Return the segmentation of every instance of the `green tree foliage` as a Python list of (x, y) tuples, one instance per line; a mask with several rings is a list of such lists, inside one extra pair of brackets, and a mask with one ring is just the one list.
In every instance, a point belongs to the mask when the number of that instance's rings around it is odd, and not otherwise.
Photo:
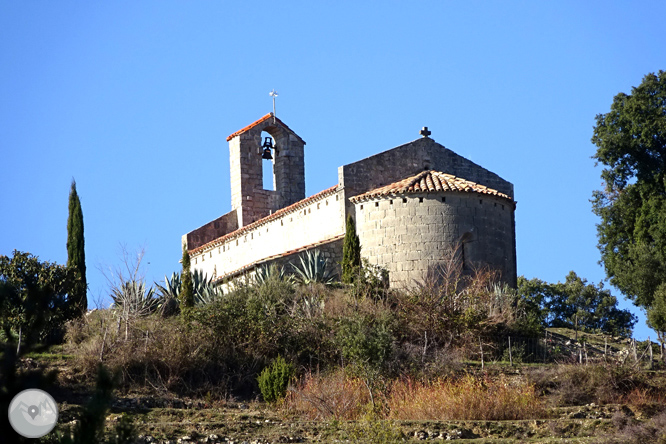
[(179, 295), (181, 311), (182, 313), (187, 314), (188, 310), (194, 306), (194, 291), (191, 271), (190, 266), (190, 257), (185, 247), (183, 250), (182, 263), (181, 286)]
[[(38, 441), (47, 444), (84, 444), (91, 443), (128, 444), (136, 442), (136, 433), (132, 422), (124, 416), (109, 436), (105, 436), (105, 419), (112, 401), (113, 379), (106, 367), (99, 365), (97, 375), (97, 385), (91, 399), (82, 410), (76, 425), (59, 427)], [(13, 397), (24, 390), (37, 388), (51, 392), (54, 387), (57, 375), (57, 371), (48, 371), (41, 367), (29, 370), (19, 370), (20, 357), (29, 352), (40, 351), (43, 347), (37, 347), (33, 337), (26, 336), (23, 350), (18, 354), (16, 344), (10, 334), (0, 350), (0, 410), (7, 412)], [(4, 414), (0, 416), (0, 426), (3, 442), (14, 443), (24, 443), (35, 442), (34, 439), (22, 437), (10, 427), (8, 415)], [(48, 312), (35, 312), (34, 323), (42, 325), (48, 321)]]
[(351, 215), (348, 215), (346, 223), (346, 231), (343, 246), (343, 258), (341, 263), (342, 271), (342, 279), (344, 283), (352, 283), (360, 270), (361, 264), (361, 249), (359, 237), (356, 233), (355, 223)]
[(47, 340), (49, 335), (61, 333), (65, 322), (75, 314), (77, 309), (73, 309), (68, 296), (77, 282), (75, 271), (66, 267), (46, 262), (40, 262), (36, 256), (14, 250), (13, 257), (0, 256), (0, 322), (7, 335), (18, 334), (18, 348), (25, 337), (34, 340)]
[(521, 276), (518, 280), (519, 303), (531, 318), (537, 319), (546, 327), (562, 327), (579, 328), (592, 331), (599, 331), (615, 335), (630, 336), (633, 327), (636, 322), (636, 317), (627, 310), (617, 308), (617, 299), (611, 295), (610, 290), (603, 289), (603, 283), (596, 285), (586, 283), (588, 281), (579, 277), (572, 270), (566, 277), (565, 283), (552, 284), (536, 279), (528, 280)]
[(376, 317), (358, 314), (352, 317), (340, 319), (337, 332), (336, 341), (341, 349), (342, 355), (346, 362), (357, 374), (364, 375), (378, 373), (388, 361), (393, 351), (394, 338), (391, 325), (393, 321), (390, 315)]
[(666, 291), (666, 71), (646, 75), (639, 86), (632, 88), (632, 94), (619, 93), (615, 96), (609, 113), (597, 115), (592, 141), (598, 147), (594, 157), (604, 168), (601, 174), (605, 188), (593, 194), (593, 212), (601, 218), (597, 227), (601, 258), (610, 281), (637, 305), (650, 312), (655, 304), (655, 296)]
[(70, 296), (70, 300), (74, 309), (77, 311), (77, 315), (81, 316), (87, 311), (87, 283), (86, 276), (84, 230), (83, 216), (79, 197), (76, 188), (76, 182), (72, 180), (68, 206), (69, 214), (67, 224), (67, 249), (68, 255), (67, 266), (75, 270), (79, 278)]
[(282, 357), (278, 355), (271, 365), (265, 368), (261, 373), (257, 379), (261, 393), (265, 401), (271, 403), (279, 401), (285, 397), (289, 383), (293, 377), (295, 372), (294, 366), (286, 362)]

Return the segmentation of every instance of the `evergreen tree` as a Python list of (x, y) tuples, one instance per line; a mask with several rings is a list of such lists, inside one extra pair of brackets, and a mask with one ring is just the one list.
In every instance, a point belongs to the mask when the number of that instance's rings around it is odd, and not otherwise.
[(87, 286), (84, 241), (84, 229), (83, 216), (80, 202), (76, 188), (76, 182), (72, 180), (71, 188), (69, 198), (69, 214), (67, 224), (67, 247), (68, 257), (67, 266), (72, 268), (77, 271), (78, 282), (70, 297), (71, 305), (75, 316), (83, 315), (87, 309)]
[(361, 250), (360, 241), (358, 235), (356, 234), (355, 223), (351, 215), (348, 215), (346, 223), (346, 231), (343, 246), (343, 258), (341, 263), (342, 269), (342, 279), (344, 283), (352, 283), (355, 277), (359, 272), (361, 264)]
[(181, 290), (179, 294), (181, 313), (188, 313), (190, 309), (194, 306), (194, 293), (192, 277), (190, 266), (190, 258), (186, 248), (183, 248), (182, 265)]
[(601, 218), (597, 227), (601, 258), (611, 282), (638, 306), (646, 310), (653, 327), (657, 329), (662, 341), (666, 338), (665, 326), (660, 322), (663, 299), (666, 292), (666, 192), (666, 70), (646, 75), (640, 85), (632, 89), (631, 94), (620, 93), (615, 96), (609, 113), (597, 115), (592, 141), (598, 148), (594, 157), (604, 168), (601, 174), (605, 187), (593, 194), (593, 212)]

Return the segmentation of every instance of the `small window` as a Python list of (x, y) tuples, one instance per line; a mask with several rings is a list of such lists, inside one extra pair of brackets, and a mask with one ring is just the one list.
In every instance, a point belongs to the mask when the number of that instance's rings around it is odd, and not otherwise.
[(212, 258), (212, 250), (209, 254), (209, 257)]
[(336, 201), (340, 200), (339, 199), (339, 197), (337, 194), (336, 196)]
[(363, 210), (363, 207), (365, 206), (361, 205), (360, 206), (360, 210)]
[(197, 264), (197, 259), (195, 256), (195, 264)]
[(390, 203), (390, 205), (393, 205), (393, 201), (391, 198)]
[(253, 238), (253, 233), (251, 233), (251, 241)]
[(482, 199), (479, 199), (479, 204), (482, 204)]
[(498, 206), (497, 205), (496, 201), (494, 204), (494, 207)]
[(308, 208), (308, 214), (312, 213), (311, 212), (311, 208)]
[(446, 201), (446, 197), (442, 197), (441, 200), (444, 204)]
[(403, 198), (402, 201), (405, 205), (407, 202), (407, 198)]
[(504, 205), (502, 203), (501, 207), (503, 211), (504, 209)]
[(328, 206), (328, 200), (325, 201), (326, 206)]
[(304, 210), (304, 215), (307, 215), (307, 210)]
[(320, 203), (317, 203), (317, 209), (320, 209)]
[(281, 222), (281, 226), (285, 225), (284, 224), (284, 221), (283, 220), (279, 221)]
[(227, 251), (226, 250), (226, 246), (223, 246), (222, 249), (223, 252)]
[(237, 238), (236, 242), (236, 246), (240, 245), (239, 244), (239, 240)]
[(423, 197), (419, 197), (419, 203), (423, 203)]
[(205, 260), (205, 256), (203, 253), (201, 257), (202, 261), (203, 263)]

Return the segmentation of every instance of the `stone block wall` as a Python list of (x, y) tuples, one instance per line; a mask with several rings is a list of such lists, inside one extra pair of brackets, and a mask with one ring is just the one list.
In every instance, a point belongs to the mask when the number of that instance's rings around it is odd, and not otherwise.
[(212, 240), (218, 238), (238, 229), (238, 218), (235, 210), (234, 210), (202, 226), (183, 236), (183, 244), (189, 250), (199, 247)]
[(355, 203), (356, 225), (362, 248), (362, 255), (373, 264), (380, 265), (388, 269), (391, 287), (400, 288), (411, 287), (435, 269), (449, 250), (461, 241), (467, 266), (486, 265), (501, 272), (504, 281), (515, 288), (516, 282), (515, 237), (513, 229), (514, 204), (505, 199), (473, 193), (452, 192), (412, 194), (378, 198)]
[(348, 198), (398, 181), (423, 171), (432, 169), (484, 185), (499, 191), (513, 198), (514, 196), (513, 185), (499, 176), (448, 149), (429, 138), (421, 138), (409, 143), (341, 167), (338, 169), (339, 182), (345, 189)]
[[(271, 117), (261, 120), (249, 129), (229, 139), (232, 209), (237, 211), (239, 228), (248, 225), (281, 209), (305, 198), (304, 141), (278, 120), (275, 121)], [(273, 136), (275, 149), (272, 153), (275, 190), (265, 190), (263, 187), (262, 130)]]

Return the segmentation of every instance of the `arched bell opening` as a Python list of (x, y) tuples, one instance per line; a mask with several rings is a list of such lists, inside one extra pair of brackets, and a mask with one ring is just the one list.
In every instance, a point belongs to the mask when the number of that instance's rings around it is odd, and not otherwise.
[(276, 141), (274, 137), (266, 131), (262, 131), (261, 136), (262, 146), (261, 144), (262, 172), (263, 189), (272, 191), (276, 191), (275, 170), (275, 159), (277, 155), (276, 145)]

